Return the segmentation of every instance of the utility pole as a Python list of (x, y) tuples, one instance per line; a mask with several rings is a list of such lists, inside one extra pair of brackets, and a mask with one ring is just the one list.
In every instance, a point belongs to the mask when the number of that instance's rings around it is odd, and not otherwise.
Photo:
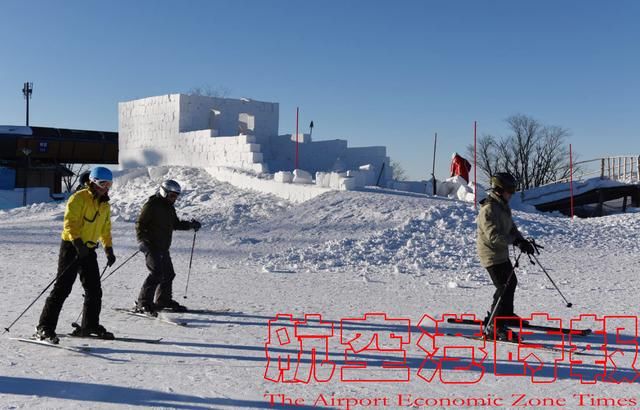
[(299, 107), (297, 107), (296, 110), (296, 125), (295, 154), (295, 160), (294, 169), (298, 169), (299, 167), (299, 128), (298, 130), (299, 122)]
[(24, 96), (26, 100), (26, 126), (29, 126), (29, 101), (31, 97), (33, 90), (33, 83), (31, 82), (25, 82), (22, 91)]
[(474, 209), (477, 210), (477, 121), (474, 121)]
[(433, 195), (435, 196), (437, 191), (436, 188), (435, 167), (436, 154), (437, 142), (437, 131), (435, 134), (434, 141), (434, 145), (433, 162), (432, 171), (431, 175), (432, 175)]

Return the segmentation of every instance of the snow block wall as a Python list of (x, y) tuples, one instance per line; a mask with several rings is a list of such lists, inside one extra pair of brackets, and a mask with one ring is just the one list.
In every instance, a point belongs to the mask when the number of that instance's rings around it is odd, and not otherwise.
[(254, 190), (259, 192), (268, 193), (295, 203), (300, 203), (327, 192), (333, 191), (333, 189), (325, 188), (313, 185), (286, 183), (278, 182), (278, 178), (269, 180), (261, 179), (224, 167), (209, 167), (205, 170), (211, 175), (218, 180), (223, 181), (244, 189)]
[[(296, 139), (291, 135), (279, 135), (279, 104), (242, 99), (217, 98), (195, 95), (169, 94), (119, 103), (119, 161), (122, 168), (175, 165), (217, 169), (224, 167), (256, 174), (284, 172), (293, 172), (295, 167)], [(309, 134), (299, 134), (298, 139), (299, 166), (296, 172), (301, 175), (304, 170), (309, 178), (293, 177), (289, 180), (288, 175), (279, 174), (275, 181), (280, 184), (294, 182), (296, 186), (315, 184), (320, 190), (302, 188), (314, 194), (302, 194), (307, 198), (326, 188), (348, 190), (374, 184), (379, 181), (383, 184), (390, 180), (392, 174), (385, 146), (349, 148), (345, 140), (330, 140), (313, 142)], [(278, 189), (283, 197), (292, 198), (297, 195), (289, 193), (290, 188)], [(331, 176), (314, 182), (313, 176), (329, 172)], [(233, 178), (227, 178), (238, 182), (239, 177), (232, 172)]]
[[(387, 172), (390, 160), (386, 153), (386, 147), (378, 146), (349, 148), (346, 140), (333, 140), (313, 141), (305, 133), (304, 143), (299, 137), (298, 150), (298, 159), (299, 167), (313, 174), (317, 172), (343, 172), (349, 170), (357, 170), (362, 166), (369, 164), (379, 172), (382, 168), (382, 164), (385, 164), (381, 181), (388, 181), (393, 173)], [(263, 149), (264, 158), (270, 170), (293, 171), (295, 164), (295, 136), (289, 135), (271, 136)]]
[(123, 168), (154, 165), (179, 165), (201, 167), (216, 165), (227, 166), (261, 173), (267, 171), (258, 141), (266, 141), (269, 135), (277, 134), (278, 126), (278, 104), (243, 99), (239, 100), (177, 94), (166, 95), (119, 103), (119, 162)]
[(181, 132), (210, 129), (215, 130), (215, 136), (236, 136), (242, 134), (255, 135), (257, 143), (263, 143), (265, 138), (271, 135), (277, 135), (279, 126), (279, 104), (275, 103), (256, 101), (245, 99), (218, 98), (194, 95), (179, 94), (179, 128)]

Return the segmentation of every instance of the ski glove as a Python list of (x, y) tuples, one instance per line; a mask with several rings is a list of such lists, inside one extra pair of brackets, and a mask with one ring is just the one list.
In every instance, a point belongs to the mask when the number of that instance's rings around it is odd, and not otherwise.
[(527, 254), (530, 255), (535, 254), (536, 250), (534, 246), (529, 240), (523, 239), (516, 244), (522, 252)]
[(80, 238), (76, 238), (78, 239), (73, 240), (73, 244), (77, 252), (78, 256), (78, 260), (80, 260), (86, 257), (90, 252), (90, 250)]
[(191, 224), (192, 230), (193, 228), (196, 233), (201, 227), (201, 223), (194, 219), (191, 220)]
[(138, 248), (141, 252), (145, 254), (145, 255), (150, 252), (150, 245), (146, 242), (140, 242)]
[(107, 247), (106, 246), (105, 251), (107, 258), (107, 266), (110, 267), (114, 264), (116, 260), (116, 256), (114, 255), (113, 248), (111, 247)]

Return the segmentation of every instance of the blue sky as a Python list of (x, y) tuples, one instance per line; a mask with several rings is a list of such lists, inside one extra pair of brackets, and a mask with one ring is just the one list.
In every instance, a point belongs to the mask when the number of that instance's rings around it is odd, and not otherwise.
[(437, 178), (446, 177), (452, 151), (461, 151), (473, 141), (473, 122), (478, 120), (478, 134), (506, 134), (504, 118), (517, 113), (529, 115), (548, 125), (559, 125), (572, 131), (569, 141), (582, 159), (621, 154), (640, 154), (640, 0), (599, 1), (579, 0), (482, 1), (379, 1), (197, 0), (181, 1), (157, 0), (62, 1), (2, 0), (0, 6), (0, 124), (24, 125), (25, 109), (21, 89), (25, 80), (35, 83), (29, 119), (32, 125), (117, 131), (117, 102), (169, 93), (186, 92), (197, 86), (224, 87), (231, 97), (244, 97), (280, 103), (280, 133), (291, 133), (295, 126), (295, 108), (299, 105), (303, 130), (314, 120), (314, 139), (346, 138), (351, 146), (386, 145), (391, 158), (400, 162), (412, 179), (426, 179), (431, 171), (434, 132), (438, 132)]

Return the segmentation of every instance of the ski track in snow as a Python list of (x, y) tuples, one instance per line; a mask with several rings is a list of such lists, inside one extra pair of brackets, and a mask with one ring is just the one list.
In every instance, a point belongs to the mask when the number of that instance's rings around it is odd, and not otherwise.
[[(268, 408), (265, 392), (284, 393), (311, 401), (320, 393), (342, 397), (368, 397), (409, 393), (419, 396), (482, 396), (497, 391), (544, 396), (566, 396), (584, 390), (577, 380), (569, 378), (567, 366), (561, 368), (558, 382), (536, 386), (526, 377), (498, 377), (486, 375), (483, 382), (455, 390), (439, 381), (428, 384), (416, 375), (425, 353), (415, 346), (420, 331), (414, 327), (409, 355), (412, 382), (399, 386), (393, 383), (350, 384), (337, 381), (304, 385), (278, 384), (264, 381), (267, 322), (278, 313), (318, 313), (338, 326), (341, 318), (360, 316), (368, 312), (386, 312), (392, 317), (407, 317), (415, 327), (423, 314), (470, 313), (485, 314), (494, 288), (475, 254), (475, 211), (472, 204), (429, 196), (396, 194), (374, 189), (369, 192), (331, 192), (296, 206), (269, 195), (236, 189), (228, 184), (214, 181), (205, 171), (186, 167), (156, 167), (117, 172), (112, 197), (114, 246), (119, 264), (136, 251), (134, 223), (141, 206), (164, 178), (177, 179), (185, 191), (176, 205), (181, 219), (195, 218), (203, 222), (194, 254), (187, 305), (196, 308), (227, 306), (233, 311), (222, 315), (184, 315), (190, 327), (181, 328), (113, 312), (112, 307), (131, 307), (147, 272), (142, 258), (137, 256), (104, 283), (101, 322), (118, 336), (164, 338), (158, 345), (94, 341), (63, 341), (75, 345), (90, 344), (94, 353), (120, 362), (0, 339), (0, 408), (118, 408), (129, 406), (176, 408)], [(640, 278), (638, 265), (640, 222), (639, 212), (583, 220), (515, 210), (513, 215), (521, 231), (546, 247), (538, 258), (575, 308), (569, 310), (540, 268), (521, 257), (515, 310), (522, 314), (545, 311), (564, 320), (582, 314), (638, 314), (636, 304)], [(0, 322), (5, 326), (12, 322), (55, 275), (64, 203), (52, 203), (0, 211), (0, 292), (3, 296)], [(193, 233), (176, 231), (171, 253), (177, 273), (173, 294), (180, 299), (184, 293)], [(61, 314), (58, 332), (69, 331), (81, 308), (82, 294), (78, 281)], [(607, 397), (636, 397), (637, 386), (601, 382), (589, 387), (589, 392)], [(44, 301), (42, 297), (11, 330), (11, 336), (32, 334)], [(333, 342), (332, 359), (338, 361), (345, 354)], [(593, 372), (593, 359), (586, 358), (585, 370)], [(99, 250), (99, 262), (102, 267), (106, 258)], [(540, 357), (553, 358), (553, 353), (542, 353)]]

